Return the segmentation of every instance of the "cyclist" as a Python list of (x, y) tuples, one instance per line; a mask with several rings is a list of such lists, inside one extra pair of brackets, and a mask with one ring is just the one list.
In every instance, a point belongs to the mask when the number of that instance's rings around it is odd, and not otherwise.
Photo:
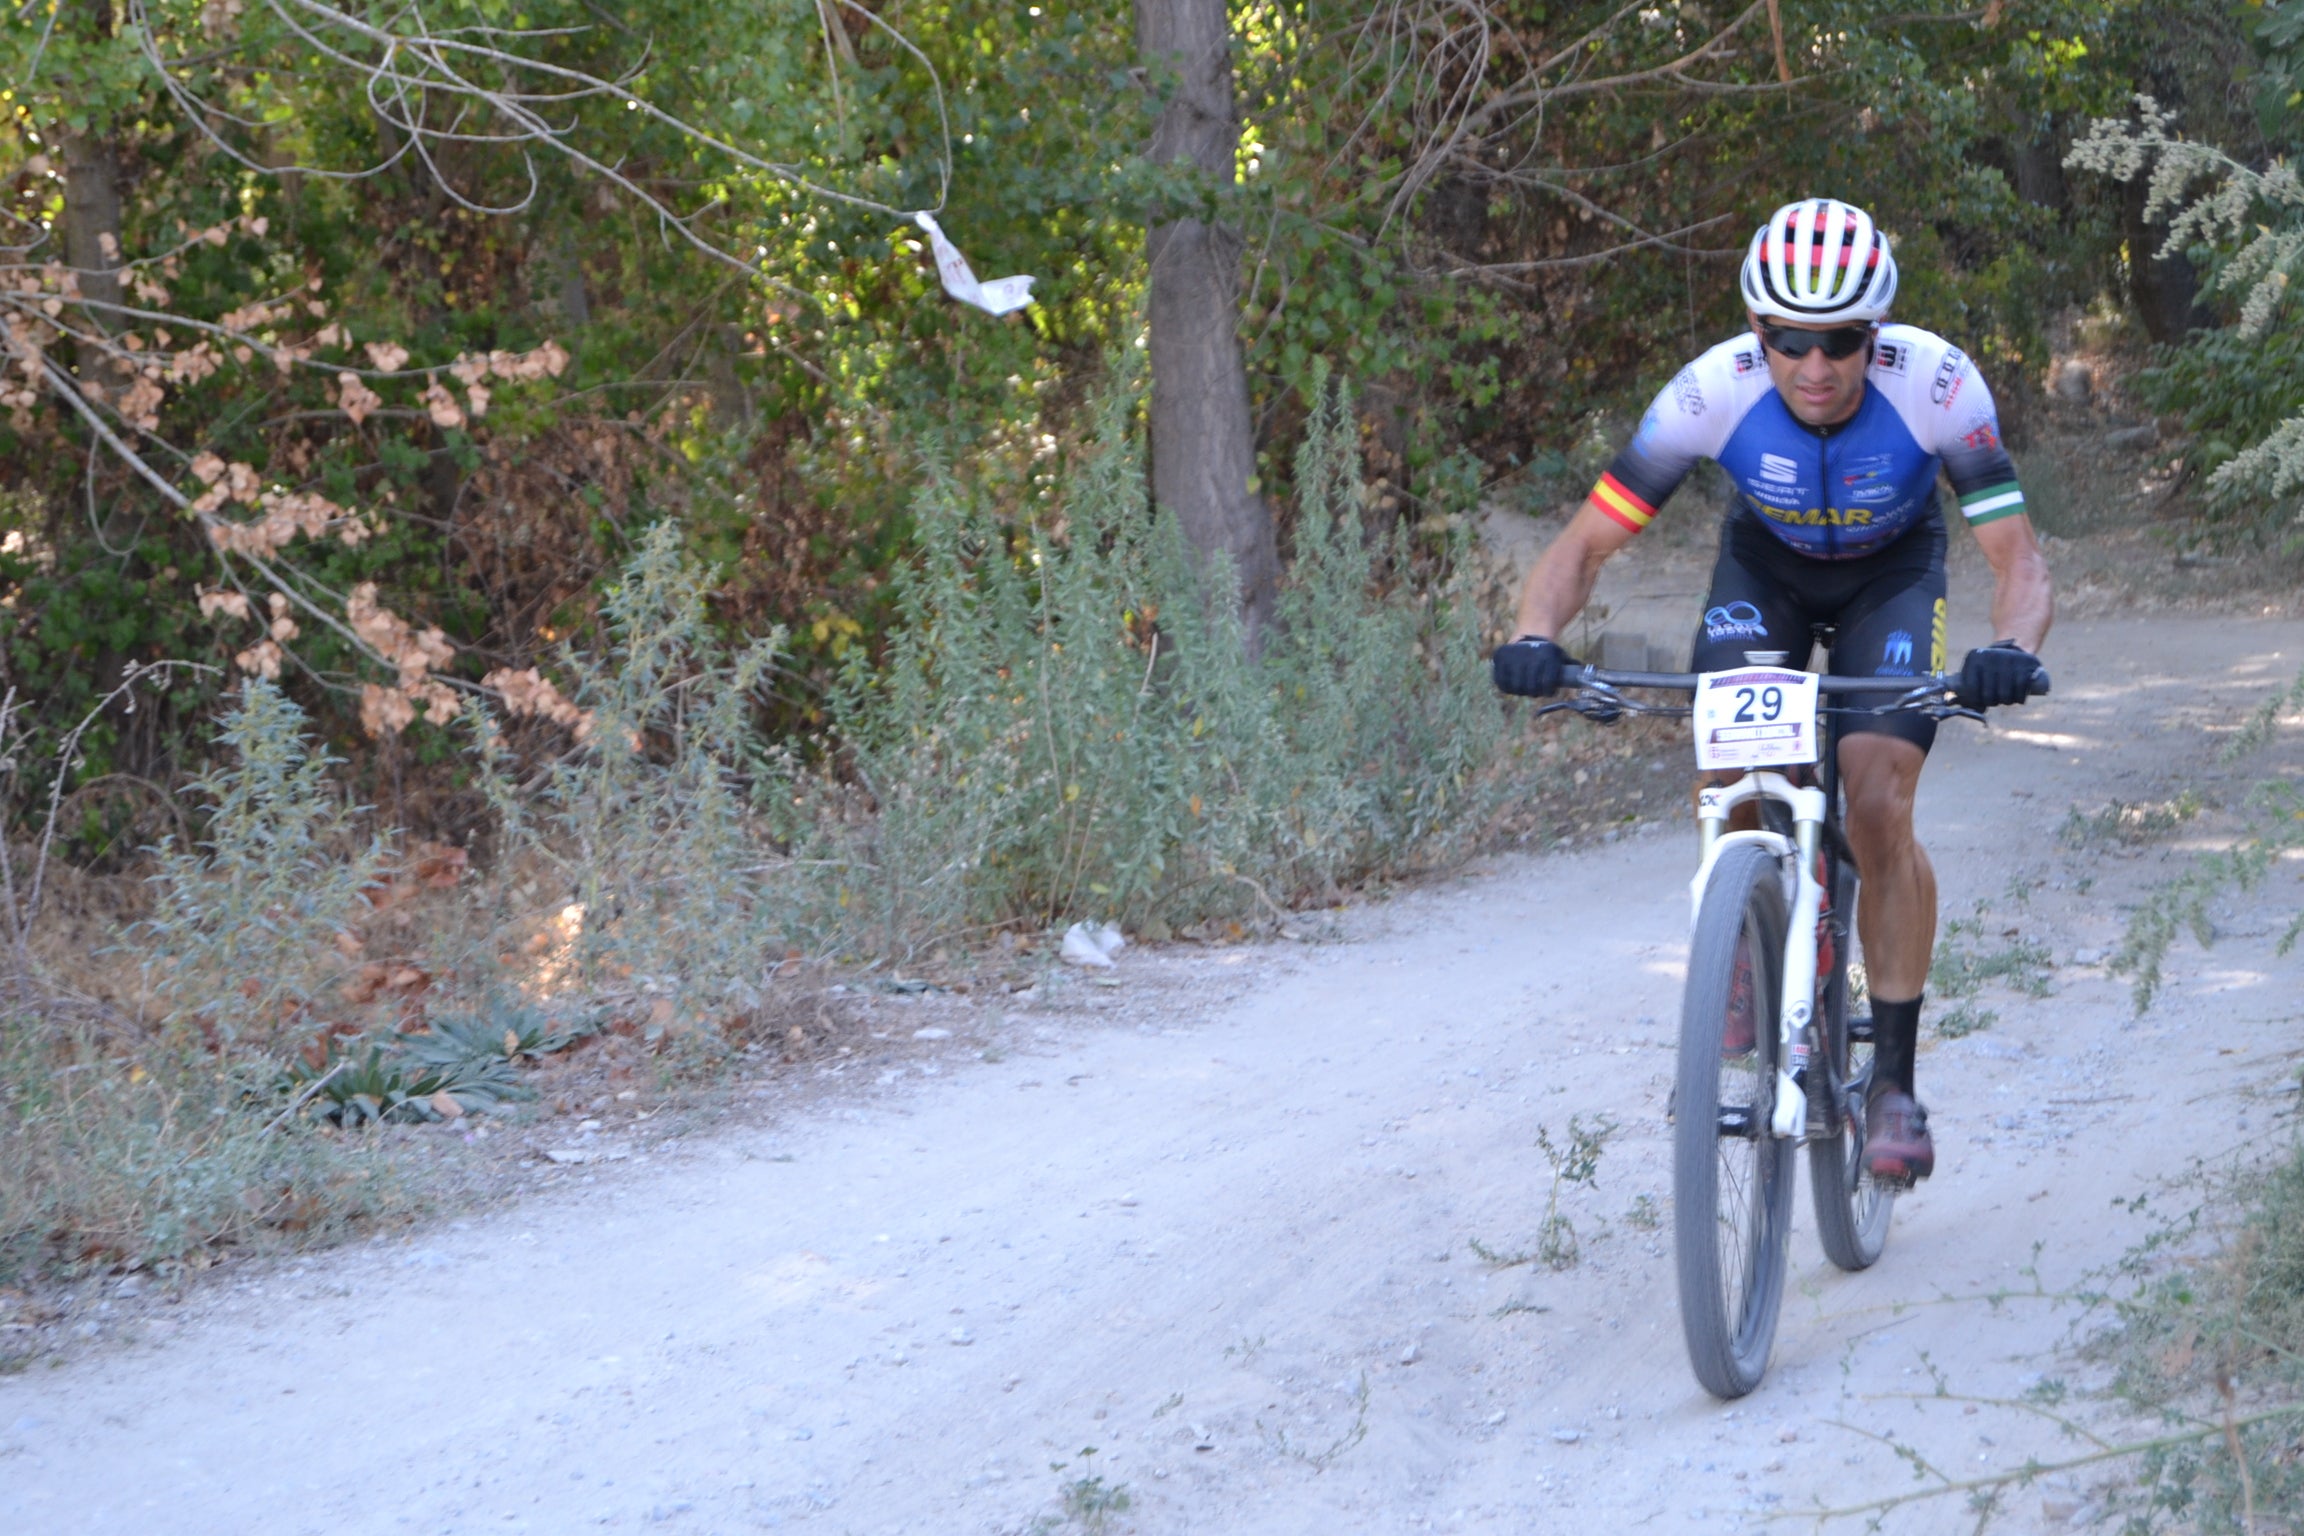
[[(1780, 207), (1753, 236), (1739, 280), (1751, 332), (1714, 346), (1673, 378), (1569, 525), (1541, 555), (1524, 584), (1515, 639), (1493, 653), (1494, 681), (1506, 693), (1542, 697), (1559, 687), (1565, 654), (1556, 639), (1589, 599), (1600, 567), (1647, 524), (1700, 458), (1715, 459), (1735, 486), (1691, 663), (1695, 671), (1808, 660), (1812, 625), (1833, 625), (1830, 672), (1896, 679), (1945, 670), (1946, 533), (1936, 493), (1940, 465), (1995, 575), (1992, 644), (1968, 652), (1958, 676), (1963, 701), (1981, 708), (2023, 702), (2053, 615), (2051, 584), (1987, 387), (1968, 356), (1934, 333), (1887, 321), (1898, 280), (1888, 241), (1863, 210), (1827, 198)], [(1876, 1042), (1865, 1155), (1874, 1177), (1908, 1184), (1933, 1172), (1934, 1149), (1912, 1074), (1922, 999), (1936, 928), (1936, 880), (1911, 824), (1917, 782), (1936, 729), (1932, 720), (1905, 712), (1844, 717), (1839, 752), (1848, 836), (1862, 882), (1857, 922), (1866, 956)]]

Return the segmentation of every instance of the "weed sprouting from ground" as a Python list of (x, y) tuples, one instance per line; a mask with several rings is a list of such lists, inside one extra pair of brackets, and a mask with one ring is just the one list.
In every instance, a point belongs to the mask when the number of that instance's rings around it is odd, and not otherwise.
[[(1520, 1253), (1495, 1249), (1476, 1237), (1467, 1240), (1468, 1249), (1490, 1268), (1505, 1269), (1540, 1261), (1555, 1272), (1573, 1267), (1580, 1261), (1580, 1246), (1575, 1226), (1559, 1206), (1564, 1187), (1593, 1185), (1606, 1143), (1618, 1125), (1605, 1117), (1590, 1127), (1573, 1115), (1567, 1129), (1565, 1145), (1555, 1142), (1545, 1126), (1537, 1127), (1536, 1144), (1552, 1171), (1545, 1214), (1539, 1226), (1535, 1248)], [(1652, 1204), (1644, 1194), (1634, 1206), (1636, 1218), (1645, 1204), (1653, 1216)]]
[[(1059, 1490), (1060, 1515), (1043, 1517), (1032, 1527), (1039, 1536), (1048, 1536), (1072, 1528), (1092, 1536), (1103, 1536), (1110, 1531), (1113, 1518), (1133, 1507), (1133, 1496), (1125, 1484), (1108, 1483), (1103, 1476), (1084, 1471), (1098, 1453), (1098, 1447), (1084, 1446), (1078, 1454), (1084, 1473), (1063, 1483)], [(1051, 1470), (1060, 1475), (1073, 1464), (1066, 1462), (1051, 1463)]]
[(1980, 1007), (1971, 1000), (1962, 1000), (1938, 1016), (1935, 1022), (1936, 1033), (1942, 1038), (1957, 1039), (1989, 1029), (1999, 1021), (1997, 1011)]
[(2163, 839), (2199, 815), (2204, 805), (2195, 793), (2187, 791), (2166, 802), (2126, 802), (2114, 799), (2098, 812), (2084, 815), (2077, 806), (2072, 807), (2057, 835), (2071, 848), (2111, 845), (2137, 847)]
[[(2045, 943), (2026, 938), (2013, 928), (1995, 930), (1984, 905), (1980, 903), (1971, 916), (1949, 920), (1932, 961), (1928, 981), (1929, 991), (1943, 1000), (1973, 999), (1987, 983), (2001, 983), (2034, 999), (2048, 995), (2053, 959)], [(1977, 1010), (1972, 1010), (1967, 1032), (1987, 1026), (1989, 1020)]]

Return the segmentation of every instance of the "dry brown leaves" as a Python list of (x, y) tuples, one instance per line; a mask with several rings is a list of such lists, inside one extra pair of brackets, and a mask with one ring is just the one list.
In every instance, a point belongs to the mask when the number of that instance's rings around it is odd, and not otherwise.
[(357, 585), (347, 603), (347, 618), (358, 638), (399, 673), (394, 686), (363, 685), (361, 713), (363, 727), (371, 737), (398, 734), (412, 722), (420, 705), (429, 723), (445, 724), (460, 712), (461, 703), (454, 691), (429, 674), (452, 660), (455, 650), (437, 626), (419, 630), (378, 602), (375, 582)]

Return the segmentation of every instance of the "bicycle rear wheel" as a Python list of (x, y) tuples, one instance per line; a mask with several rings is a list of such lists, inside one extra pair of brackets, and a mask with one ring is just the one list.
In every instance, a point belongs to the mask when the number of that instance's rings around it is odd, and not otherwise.
[[(1873, 1180), (1864, 1165), (1866, 1103), (1872, 1076), (1872, 1044), (1851, 1038), (1849, 959), (1854, 938), (1852, 922), (1842, 915), (1835, 920), (1847, 931), (1836, 931), (1838, 961), (1824, 988), (1821, 1034), (1839, 1080), (1847, 1085), (1846, 1109), (1836, 1116), (1839, 1132), (1810, 1141), (1810, 1181), (1821, 1246), (1830, 1262), (1844, 1271), (1859, 1272), (1879, 1260), (1887, 1240), (1896, 1191)], [(1855, 911), (1857, 880), (1852, 866), (1842, 864), (1841, 895), (1835, 902), (1836, 915)], [(1824, 1074), (1824, 1062), (1812, 1065), (1811, 1074)]]
[(1776, 857), (1764, 846), (1740, 843), (1725, 850), (1712, 867), (1693, 935), (1683, 1004), (1676, 1098), (1674, 1179), (1676, 1256), (1682, 1321), (1692, 1367), (1704, 1389), (1723, 1399), (1739, 1397), (1759, 1384), (1772, 1347), (1787, 1267), (1795, 1163), (1793, 1142), (1770, 1134), (1780, 1044), (1778, 1034), (1787, 910)]

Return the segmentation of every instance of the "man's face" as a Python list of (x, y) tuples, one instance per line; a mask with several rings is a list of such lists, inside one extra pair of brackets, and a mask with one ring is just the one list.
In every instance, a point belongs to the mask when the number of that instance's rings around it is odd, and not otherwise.
[(1775, 389), (1796, 418), (1806, 425), (1819, 427), (1838, 424), (1852, 416), (1860, 405), (1872, 348), (1868, 345), (1860, 346), (1845, 358), (1831, 359), (1822, 345), (1812, 346), (1799, 358), (1790, 357), (1765, 342), (1769, 331), (1825, 336), (1851, 327), (1814, 327), (1748, 314), (1753, 329), (1763, 337), (1763, 350)]

